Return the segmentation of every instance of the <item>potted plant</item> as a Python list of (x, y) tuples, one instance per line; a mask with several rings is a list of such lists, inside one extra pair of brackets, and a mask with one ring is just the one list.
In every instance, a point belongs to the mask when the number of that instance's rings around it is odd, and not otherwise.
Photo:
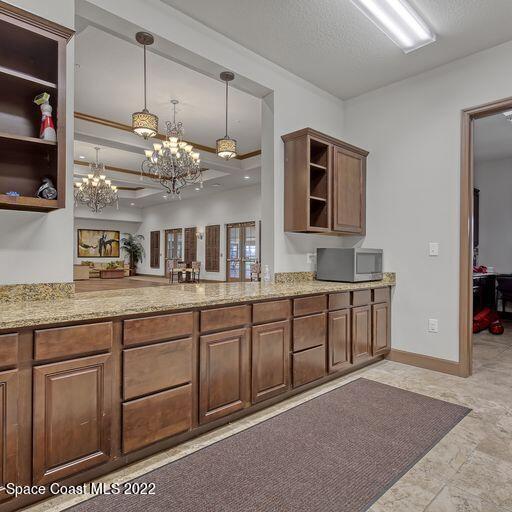
[(142, 241), (144, 241), (144, 235), (135, 235), (128, 233), (124, 233), (121, 242), (121, 247), (124, 251), (129, 257), (130, 275), (134, 275), (136, 269), (137, 263), (142, 262), (145, 255), (144, 246), (143, 248)]

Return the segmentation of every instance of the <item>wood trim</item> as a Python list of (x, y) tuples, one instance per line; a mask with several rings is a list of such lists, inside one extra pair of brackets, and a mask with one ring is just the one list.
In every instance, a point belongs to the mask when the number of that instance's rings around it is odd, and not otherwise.
[(38, 16), (30, 12), (14, 6), (1, 0), (0, 2), (0, 14), (5, 15), (32, 26), (38, 29), (41, 29), (49, 32), (68, 41), (72, 38), (75, 33), (74, 30), (46, 19)]
[[(84, 113), (75, 111), (74, 116), (77, 119), (98, 124), (112, 128), (130, 132), (132, 132), (132, 127), (129, 125)], [(185, 141), (192, 145), (198, 150), (216, 154), (216, 148), (207, 146), (191, 141)], [(235, 158), (239, 160), (247, 159), (261, 154), (261, 149), (260, 149), (243, 154), (238, 154)], [(155, 139), (165, 140), (167, 135), (159, 133), (155, 137)]]
[(285, 142), (308, 135), (314, 137), (322, 138), (322, 142), (327, 142), (331, 144), (335, 145), (344, 149), (365, 157), (369, 155), (369, 152), (363, 149), (340, 140), (329, 135), (323, 133), (311, 128), (307, 127), (285, 135), (281, 137), (284, 143)]
[(472, 266), (473, 244), (472, 236), (473, 212), (473, 120), (490, 116), (512, 108), (512, 97), (499, 100), (463, 110), (461, 114), (461, 164), (460, 187), (460, 227), (459, 284), (459, 360), (460, 370), (459, 375), (466, 377), (472, 374), (472, 336), (471, 314), (473, 306), (472, 285)]
[(391, 361), (414, 366), (430, 370), (449, 374), (457, 376), (465, 376), (463, 366), (459, 363), (453, 361), (415, 353), (394, 349), (392, 349), (385, 358)]

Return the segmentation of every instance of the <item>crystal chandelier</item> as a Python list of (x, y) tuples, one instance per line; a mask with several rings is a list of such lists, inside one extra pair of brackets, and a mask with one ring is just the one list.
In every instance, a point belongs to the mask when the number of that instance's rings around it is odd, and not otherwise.
[(117, 187), (111, 184), (111, 180), (106, 179), (104, 164), (99, 162), (99, 152), (100, 148), (96, 146), (96, 163), (90, 163), (90, 173), (79, 182), (75, 184), (75, 206), (81, 204), (87, 206), (95, 213), (101, 212), (104, 207), (116, 205), (119, 209), (119, 204)]
[(154, 39), (151, 34), (144, 32), (138, 32), (136, 35), (137, 42), (143, 45), (144, 53), (144, 106), (143, 110), (132, 114), (132, 129), (134, 133), (144, 138), (145, 139), (156, 136), (158, 132), (158, 117), (147, 110), (147, 84), (146, 71), (147, 67), (146, 62), (146, 47), (154, 43)]
[(176, 122), (176, 106), (179, 102), (175, 100), (171, 100), (173, 107), (173, 121), (166, 122), (167, 134), (166, 139), (161, 143), (153, 143), (154, 150), (145, 150), (146, 158), (143, 162), (141, 168), (142, 172), (161, 184), (173, 198), (181, 198), (181, 189), (185, 186), (199, 182), (202, 189), (203, 183), (202, 170), (200, 166), (200, 153), (193, 151), (193, 146), (183, 140), (184, 129), (181, 122)]
[(229, 160), (237, 156), (237, 143), (235, 139), (231, 139), (228, 135), (228, 83), (234, 79), (234, 74), (231, 72), (225, 71), (220, 74), (220, 79), (226, 83), (226, 102), (225, 125), (225, 136), (222, 138), (217, 140), (216, 143), (217, 155), (225, 160)]

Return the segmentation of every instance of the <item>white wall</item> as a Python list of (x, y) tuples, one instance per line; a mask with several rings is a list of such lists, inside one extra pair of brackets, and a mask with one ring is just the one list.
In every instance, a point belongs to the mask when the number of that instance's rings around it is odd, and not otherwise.
[[(512, 53), (512, 42), (502, 45), (381, 89), (346, 102), (345, 119), (346, 137), (352, 142), (369, 150), (367, 204), (367, 235), (364, 246), (383, 248), (385, 253), (385, 269), (398, 272), (398, 284), (394, 293), (392, 333), (393, 348), (458, 361), (459, 234), (460, 172), (460, 110), (512, 95), (512, 69), (507, 64)], [(440, 241), (440, 257), (428, 257), (428, 241)], [(427, 334), (427, 318), (439, 318), (439, 334)]]
[(504, 159), (502, 160), (485, 161), (475, 163), (474, 176), (474, 186), (480, 190), (480, 220), (479, 265), (493, 266), (498, 273), (512, 273), (512, 159)]
[[(165, 244), (164, 229), (195, 227), (202, 233), (206, 225), (221, 224), (220, 250), (221, 254), (220, 267), (220, 272), (208, 272), (204, 271), (205, 253), (205, 239), (197, 241), (197, 259), (202, 262), (201, 279), (220, 280), (225, 280), (225, 261), (226, 233), (225, 224), (236, 222), (256, 221), (257, 225), (261, 217), (261, 197), (259, 185), (210, 194), (201, 198), (170, 202), (147, 208), (143, 210), (143, 222), (138, 232), (144, 235), (145, 241), (146, 258), (142, 265), (138, 265), (138, 272), (143, 274), (164, 275)], [(149, 251), (150, 231), (161, 231), (161, 242), (160, 269), (151, 269), (149, 263)]]
[(78, 258), (77, 253), (77, 230), (80, 229), (103, 230), (113, 230), (120, 231), (121, 237), (122, 239), (124, 233), (136, 234), (140, 226), (140, 222), (113, 221), (104, 219), (91, 219), (75, 218), (74, 227), (74, 263), (79, 264), (83, 261), (92, 261), (100, 263), (104, 263), (121, 259), (125, 259), (125, 254), (121, 249), (120, 258)]
[[(318, 246), (341, 246), (341, 239), (334, 237), (324, 237), (300, 234), (290, 235), (284, 233), (283, 199), (284, 195), (284, 151), (281, 136), (286, 133), (309, 126), (334, 136), (343, 136), (343, 102), (265, 59), (159, 1), (153, 0), (89, 0), (89, 4), (93, 4), (137, 26), (145, 29), (223, 67), (251, 80), (273, 91), (273, 119), (267, 112), (262, 114), (262, 130), (264, 139), (272, 133), (272, 140), (264, 140), (263, 151), (272, 156), (262, 155), (262, 224), (275, 227), (272, 241), (264, 237), (263, 244), (273, 242), (273, 248), (262, 246), (263, 263), (278, 271), (307, 270), (306, 253), (315, 251)], [(270, 189), (274, 191), (273, 195), (268, 193)], [(263, 110), (268, 109), (268, 105), (264, 105)]]
[[(45, 213), (6, 211), (0, 211), (0, 285), (7, 284), (53, 282), (72, 282), (72, 267), (73, 257), (71, 247), (73, 240), (72, 230), (73, 222), (72, 179), (74, 80), (74, 42), (72, 38), (67, 47), (67, 87), (66, 122), (67, 150), (67, 190), (66, 209)], [(74, 28), (74, 2), (67, 0), (10, 0), (9, 3), (68, 27)]]

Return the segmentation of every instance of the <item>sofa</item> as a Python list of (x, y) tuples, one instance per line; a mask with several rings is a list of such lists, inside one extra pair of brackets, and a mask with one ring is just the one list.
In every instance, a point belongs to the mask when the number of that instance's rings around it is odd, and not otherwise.
[[(86, 261), (82, 261), (81, 264), (76, 266), (82, 266), (88, 269), (89, 278), (100, 278), (100, 271), (103, 270), (112, 269), (111, 262), (102, 262)], [(116, 268), (124, 269), (124, 277), (130, 277), (130, 269), (129, 264), (122, 260), (114, 260), (113, 262), (117, 264)]]

